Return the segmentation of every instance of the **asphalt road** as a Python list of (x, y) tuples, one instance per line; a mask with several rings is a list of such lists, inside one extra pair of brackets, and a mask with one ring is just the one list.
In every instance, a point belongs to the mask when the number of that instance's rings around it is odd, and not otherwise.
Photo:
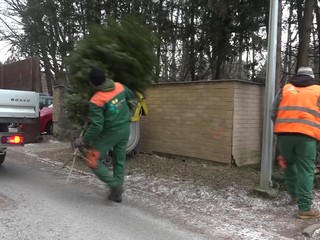
[(8, 150), (7, 157), (0, 171), (0, 238), (7, 240), (43, 240), (47, 239), (54, 240), (79, 240), (83, 239), (88, 240), (112, 239), (117, 240), (148, 240), (157, 239), (161, 240), (206, 239), (202, 235), (198, 235), (180, 226), (149, 212), (144, 212), (124, 203), (120, 204), (109, 202), (104, 194), (98, 194), (93, 184), (66, 183), (66, 175), (57, 174), (54, 168), (20, 152)]

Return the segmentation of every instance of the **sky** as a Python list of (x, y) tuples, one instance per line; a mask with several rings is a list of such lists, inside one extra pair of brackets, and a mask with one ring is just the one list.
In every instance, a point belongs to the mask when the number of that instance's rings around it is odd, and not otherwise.
[(10, 47), (11, 46), (7, 43), (9, 42), (4, 41), (0, 41), (0, 62), (4, 62), (11, 54), (8, 51)]
[[(0, 62), (2, 62), (6, 60), (8, 56), (5, 55), (7, 55), (6, 53), (8, 49), (8, 47), (6, 47), (6, 42), (2, 41), (0, 41)], [(3, 0), (0, 0), (0, 8), (3, 9), (5, 8), (4, 4), (5, 4)], [(3, 29), (4, 28), (4, 24), (0, 21), (0, 29)], [(4, 17), (3, 16), (0, 11), (0, 17)]]
[[(9, 23), (13, 21), (10, 18), (6, 17), (6, 14), (8, 14), (8, 11), (6, 3), (4, 0), (0, 0), (0, 30), (5, 30), (7, 29), (6, 25), (2, 22), (2, 20), (6, 22), (11, 27), (15, 26), (11, 23)], [(3, 62), (11, 55), (8, 51), (10, 47), (9, 42), (7, 41), (1, 41), (0, 39), (0, 62)]]

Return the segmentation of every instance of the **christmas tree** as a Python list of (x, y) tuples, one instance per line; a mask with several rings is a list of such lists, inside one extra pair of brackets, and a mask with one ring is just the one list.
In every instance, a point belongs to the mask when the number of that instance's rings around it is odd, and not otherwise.
[(156, 41), (152, 33), (148, 28), (135, 18), (127, 16), (118, 21), (109, 19), (105, 25), (94, 26), (90, 29), (90, 33), (81, 40), (78, 43), (68, 62), (69, 78), (70, 85), (65, 103), (68, 117), (74, 125), (82, 126), (87, 121), (88, 109), (88, 104), (94, 90), (89, 84), (88, 79), (88, 74), (92, 66), (97, 66), (104, 70), (107, 74), (108, 78), (125, 85), (134, 92), (144, 93), (147, 87), (151, 84), (158, 67), (158, 62), (154, 52)]

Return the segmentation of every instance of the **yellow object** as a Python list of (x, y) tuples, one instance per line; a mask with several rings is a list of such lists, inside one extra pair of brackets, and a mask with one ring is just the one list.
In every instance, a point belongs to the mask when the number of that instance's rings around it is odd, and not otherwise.
[(144, 97), (141, 93), (137, 93), (139, 100), (138, 98), (138, 103), (133, 116), (131, 118), (131, 122), (135, 122), (139, 121), (139, 119), (141, 115), (145, 116), (149, 113), (148, 112), (146, 101)]

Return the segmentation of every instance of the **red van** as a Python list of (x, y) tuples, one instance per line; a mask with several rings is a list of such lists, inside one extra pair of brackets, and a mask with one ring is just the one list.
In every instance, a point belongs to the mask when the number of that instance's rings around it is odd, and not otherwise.
[(53, 104), (52, 104), (47, 107), (43, 107), (40, 111), (40, 133), (44, 133), (45, 131), (48, 135), (52, 135), (53, 133)]

